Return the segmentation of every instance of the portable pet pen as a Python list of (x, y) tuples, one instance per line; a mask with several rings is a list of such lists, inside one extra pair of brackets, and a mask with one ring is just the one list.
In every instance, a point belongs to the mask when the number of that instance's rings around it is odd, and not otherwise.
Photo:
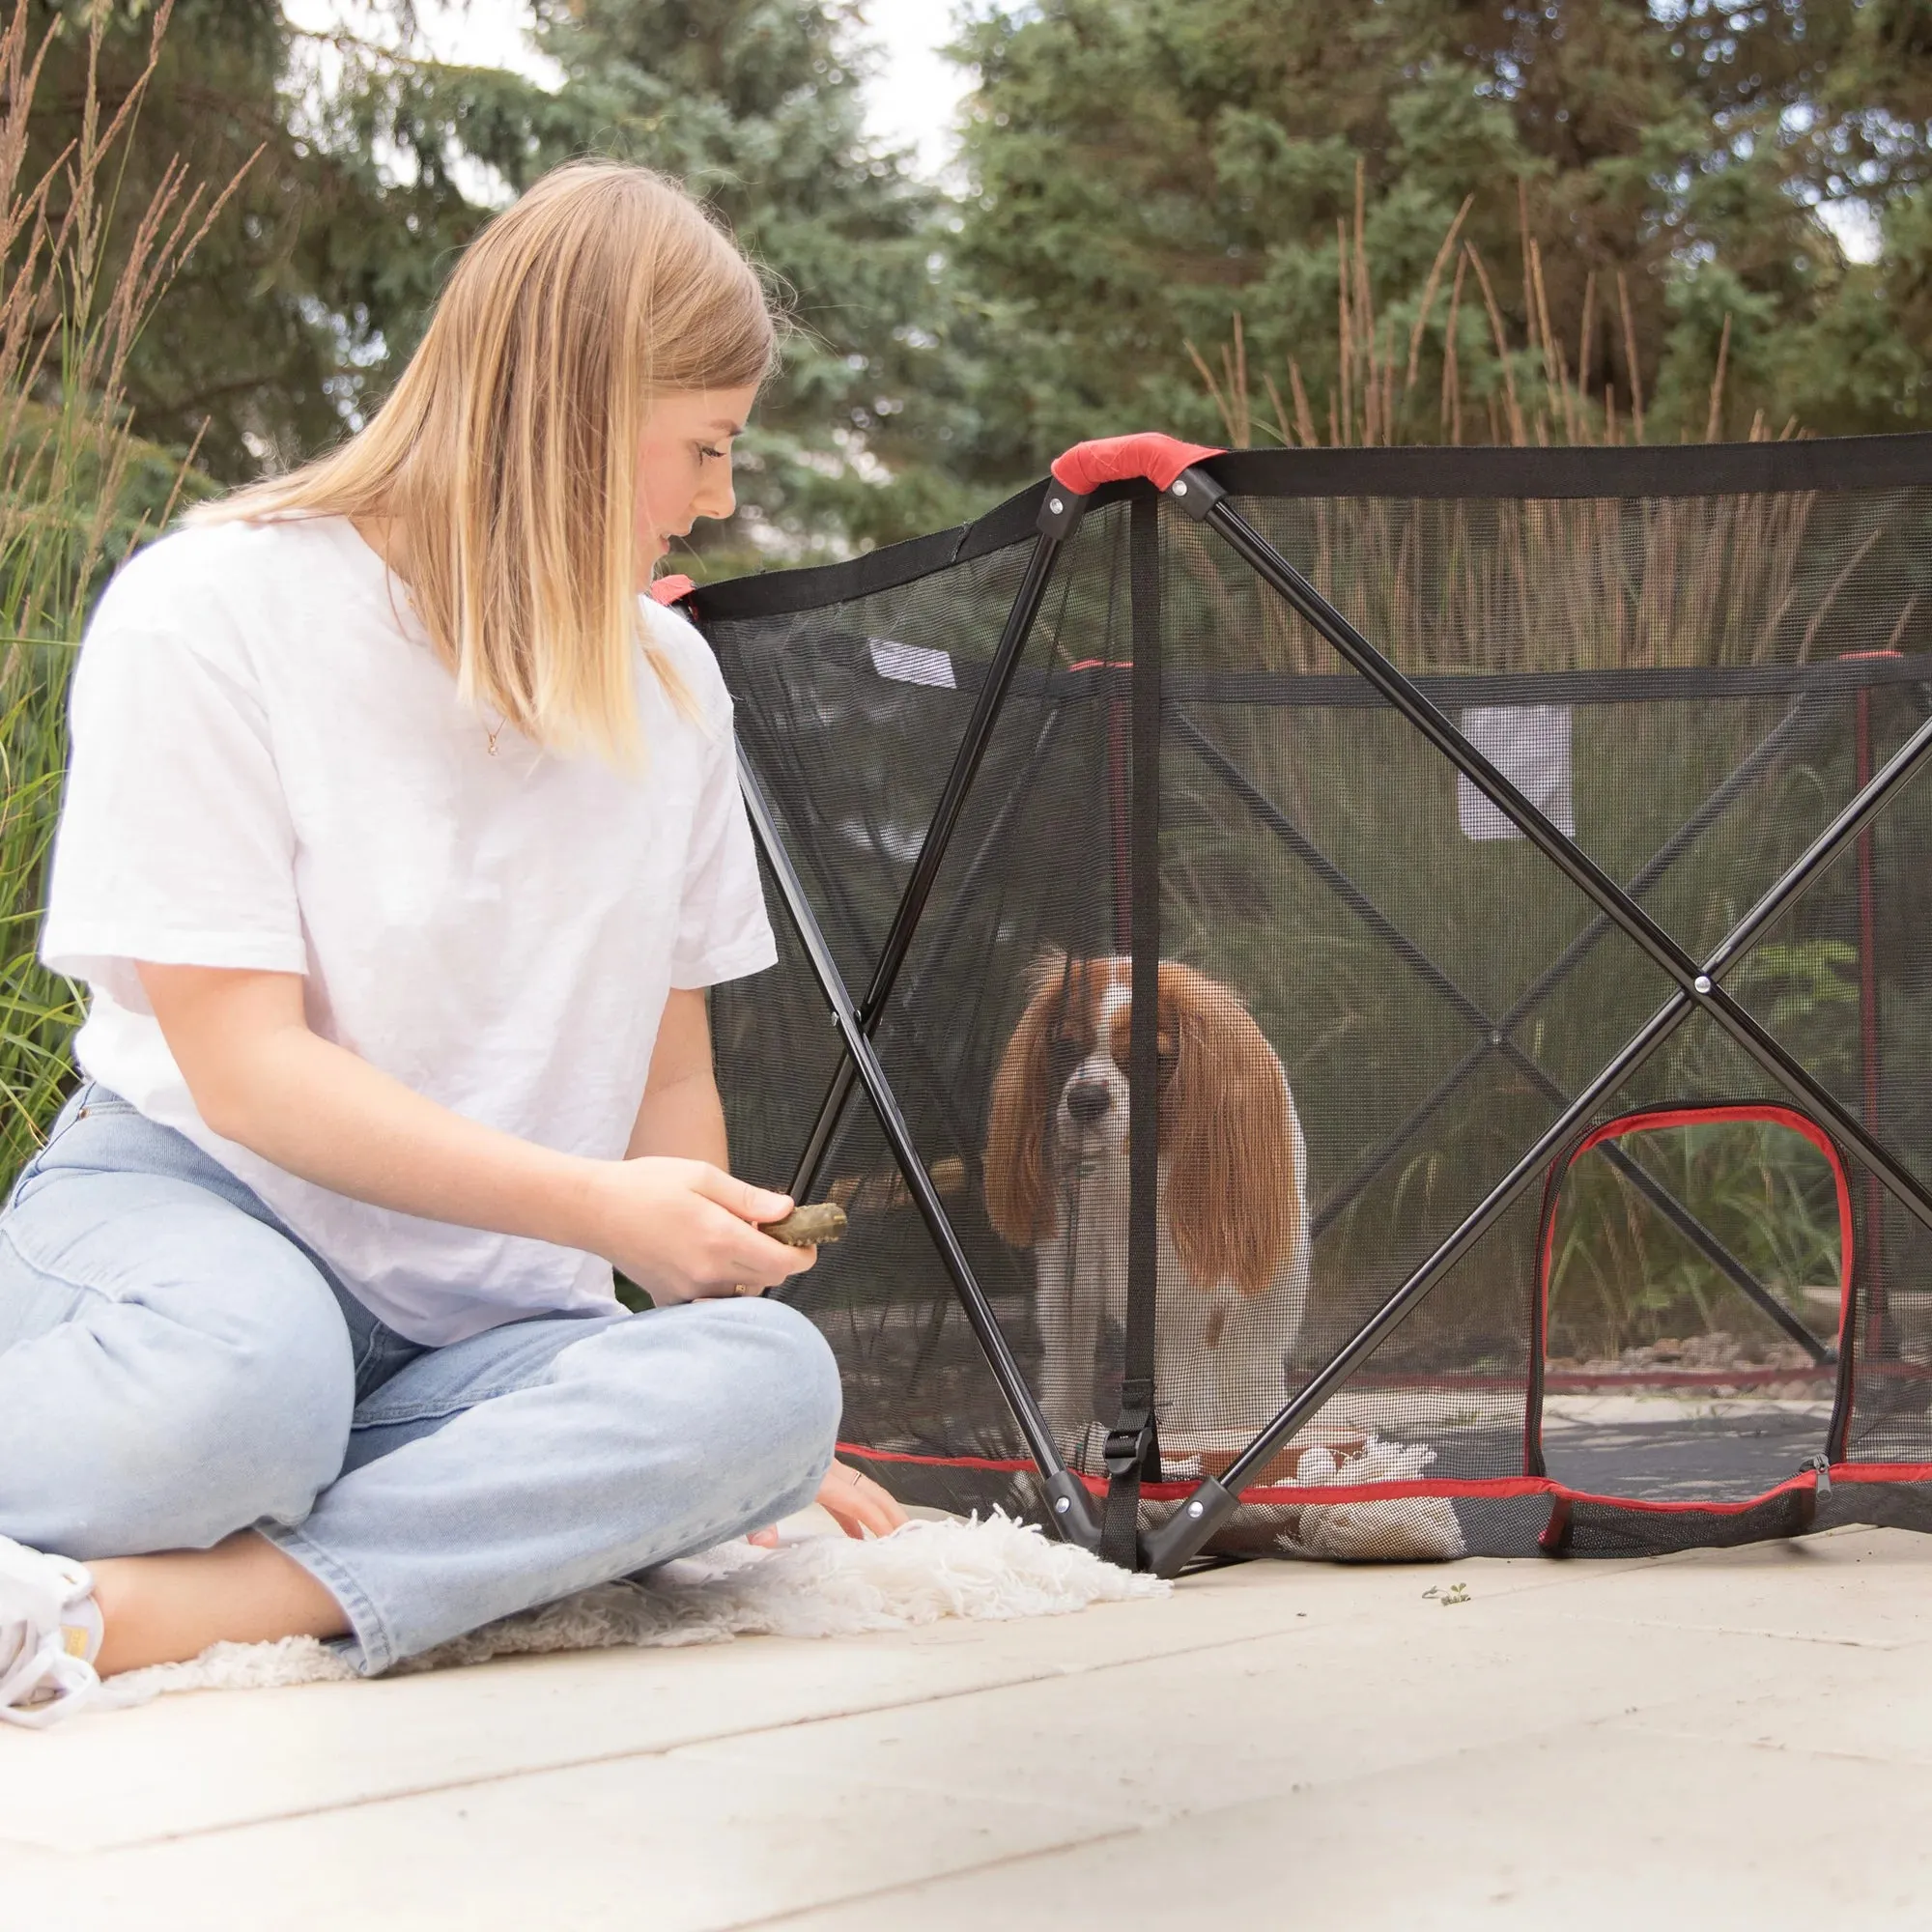
[[(850, 1234), (794, 1287), (843, 1364), (848, 1450), (908, 1501), (1028, 1513), (1116, 1560), (1174, 1574), (1200, 1553), (1629, 1553), (1787, 1535), (1838, 1520), (1932, 1526), (1932, 790), (1914, 783), (1932, 735), (1932, 437), (1701, 447), (1217, 452), (1144, 436), (1070, 450), (1048, 480), (968, 526), (834, 565), (706, 586), (689, 602), (735, 694), (743, 773), (783, 954), (777, 971), (720, 991), (713, 1017), (739, 1171), (847, 1206)], [(1183, 1320), (1194, 1285), (1172, 1256), (1164, 962), (1190, 967), (1254, 1021), (1281, 1063), (1305, 1134), (1306, 1309), (1282, 1347)], [(997, 1233), (985, 1200), (989, 1108), (1001, 1063), (1042, 985), (1113, 974), (1132, 1182), (1107, 1255), (1075, 1261), (1077, 1204), (1056, 1221), (1054, 1265)], [(1078, 1281), (1091, 1360), (1071, 1399), (1041, 1379)], [(1259, 1409), (1203, 1414), (1232, 1349)]]

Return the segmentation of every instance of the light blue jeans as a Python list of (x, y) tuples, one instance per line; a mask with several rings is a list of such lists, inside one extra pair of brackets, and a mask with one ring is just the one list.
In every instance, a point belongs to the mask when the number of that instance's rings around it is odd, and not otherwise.
[(440, 1350), (409, 1343), (362, 1308), (241, 1182), (190, 1143), (99, 1086), (82, 1086), (0, 1213), (0, 1534), (81, 1560), (208, 1546), (252, 1525), (327, 1585), (354, 1629), (344, 1652), (366, 1674), (515, 1611), (717, 1545), (807, 1505), (828, 1468), (841, 1404), (836, 1365), (824, 1339), (789, 1306), (762, 1298), (713, 1299), (644, 1314), (558, 1316), (519, 1321)]

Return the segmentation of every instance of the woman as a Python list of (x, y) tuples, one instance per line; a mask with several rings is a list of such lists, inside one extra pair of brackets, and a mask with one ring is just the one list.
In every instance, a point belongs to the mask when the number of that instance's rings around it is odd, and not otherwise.
[[(775, 959), (734, 771), (728, 698), (701, 639), (639, 594), (672, 539), (734, 508), (727, 455), (772, 360), (775, 327), (755, 273), (676, 185), (639, 168), (584, 162), (552, 174), (485, 230), (456, 269), (420, 348), (376, 418), (331, 456), (228, 498), (132, 560), (105, 592), (81, 653), (43, 958), (91, 988), (75, 1054), (85, 1079), (0, 1216), (0, 1716), (36, 1723), (73, 1707), (100, 1674), (194, 1656), (215, 1639), (332, 1638), (369, 1674), (497, 1617), (749, 1532), (818, 1497), (854, 1535), (903, 1520), (885, 1491), (830, 1461), (840, 1401), (830, 1350), (802, 1316), (757, 1294), (811, 1262), (759, 1231), (792, 1204), (729, 1176), (702, 989)], [(613, 1298), (611, 1264), (651, 1293), (654, 1311), (630, 1317)]]

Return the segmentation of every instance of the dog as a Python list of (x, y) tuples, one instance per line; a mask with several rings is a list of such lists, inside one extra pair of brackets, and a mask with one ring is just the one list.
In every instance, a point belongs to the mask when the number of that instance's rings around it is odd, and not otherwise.
[[(1155, 1377), (1158, 1428), (1167, 1442), (1258, 1431), (1286, 1397), (1285, 1358), (1300, 1328), (1311, 1282), (1305, 1139), (1282, 1064), (1236, 993), (1191, 968), (1169, 961), (1158, 966), (1159, 1167)], [(1095, 1370), (1103, 1319), (1125, 1321), (1129, 1198), (1131, 962), (1122, 956), (1079, 960), (1058, 955), (1045, 960), (993, 1082), (984, 1167), (988, 1217), (1007, 1243), (1035, 1253), (1042, 1407), (1070, 1455), (1080, 1454), (1096, 1422)]]

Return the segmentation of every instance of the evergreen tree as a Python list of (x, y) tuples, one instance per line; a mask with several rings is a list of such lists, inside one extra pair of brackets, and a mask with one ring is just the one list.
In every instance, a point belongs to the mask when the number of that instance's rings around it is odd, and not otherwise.
[(916, 533), (959, 513), (965, 499), (944, 469), (958, 408), (933, 265), (942, 206), (935, 192), (911, 178), (903, 156), (881, 150), (863, 127), (863, 18), (851, 0), (587, 0), (545, 11), (540, 43), (569, 78), (533, 120), (520, 150), (483, 151), (516, 186), (573, 154), (593, 151), (643, 161), (680, 178), (714, 205), (745, 247), (783, 284), (797, 327), (781, 377), (761, 406), (740, 468), (741, 519), (796, 546), (831, 540), (841, 548)]
[[(1757, 411), (1827, 431), (1901, 426), (1917, 419), (1927, 356), (1932, 222), (1919, 213), (1925, 108), (1932, 103), (1932, 32), (1917, 0), (1785, 0), (1763, 6), (1636, 0), (1347, 0), (1319, 12), (1258, 0), (1049, 0), (1023, 14), (984, 10), (961, 41), (982, 75), (966, 140), (973, 184), (958, 249), (959, 271), (996, 306), (1023, 378), (987, 421), (983, 460), (1033, 469), (1073, 437), (1146, 420), (1212, 436), (1221, 428), (1176, 345), (1224, 343), (1238, 314), (1254, 358), (1275, 370), (1293, 354), (1318, 396), (1341, 382), (1337, 273), (1353, 242), (1357, 167), (1369, 294), (1400, 351), (1442, 240), (1472, 196), (1461, 233), (1485, 262), (1510, 339), (1547, 336), (1590, 390), (1638, 388), (1651, 406), (1653, 435), (1704, 434), (1720, 354), (1725, 365), (1721, 430), (1742, 434)], [(1888, 249), (1875, 268), (1849, 263), (1816, 210), (1853, 193), (1884, 213)], [(1459, 324), (1459, 351), (1500, 382), (1474, 287)], [(1448, 315), (1438, 299), (1421, 349), (1439, 358)], [(1399, 425), (1412, 439), (1441, 434), (1433, 411)], [(1543, 290), (1524, 271), (1528, 237), (1538, 240)]]
[[(142, 113), (133, 126), (115, 199), (123, 214), (143, 207), (169, 168), (212, 196), (233, 186), (228, 205), (146, 327), (128, 369), (127, 400), (141, 434), (173, 448), (196, 447), (196, 462), (213, 477), (235, 481), (332, 440), (360, 396), (364, 371), (383, 357), (386, 330), (407, 328), (431, 293), (438, 257), (471, 230), (478, 215), (431, 172), (405, 186), (381, 176), (365, 145), (302, 128), (296, 58), (298, 43), (273, 0), (176, 0)], [(88, 13), (37, 0), (38, 27), (56, 31), (33, 107), (29, 166), (43, 170), (74, 137), (88, 87)], [(97, 98), (103, 117), (118, 111), (147, 58), (150, 10), (138, 0), (113, 0), (101, 47)], [(111, 280), (131, 240), (123, 221), (103, 266)]]
[[(180, 448), (199, 440), (198, 461), (217, 479), (237, 479), (324, 447), (367, 412), (416, 341), (449, 260), (499, 202), (561, 160), (592, 152), (637, 159), (679, 177), (707, 198), (784, 292), (799, 327), (744, 451), (739, 527), (722, 539), (734, 563), (890, 539), (950, 520), (968, 500), (944, 469), (959, 410), (933, 270), (941, 199), (865, 134), (862, 105), (863, 21), (851, 0), (597, 0), (539, 7), (537, 39), (566, 76), (555, 94), (516, 73), (435, 62), (371, 43), (337, 41), (342, 72), (326, 95), (307, 84), (302, 43), (273, 0), (178, 0), (125, 194), (142, 196), (178, 156), (189, 180), (238, 184), (233, 200), (145, 336), (128, 377), (128, 403), (143, 434)], [(85, 35), (62, 35), (36, 110), (39, 150), (48, 158), (71, 133), (85, 88)], [(100, 92), (110, 110), (131, 80), (147, 43), (137, 0), (119, 0)]]
[[(1456, 300), (1454, 353), (1472, 398), (1496, 404), (1556, 357), (1593, 394), (1642, 395), (1652, 436), (1704, 435), (1721, 357), (1721, 433), (1795, 418), (1814, 432), (1907, 426), (1932, 418), (1932, 12), (1916, 0), (1348, 0), (1320, 10), (1263, 0), (1046, 0), (1023, 10), (980, 0), (961, 45), (980, 72), (965, 147), (972, 191), (955, 206), (865, 132), (863, 0), (534, 0), (533, 23), (562, 86), (345, 43), (346, 74), (326, 98), (311, 85), (312, 50), (271, 0), (179, 0), (123, 194), (135, 207), (178, 155), (189, 179), (223, 184), (247, 164), (233, 201), (143, 338), (128, 376), (135, 426), (226, 480), (322, 447), (363, 414), (415, 341), (447, 262), (497, 203), (577, 153), (623, 154), (690, 180), (789, 289), (801, 327), (748, 442), (738, 528), (711, 536), (710, 569), (881, 541), (951, 521), (1031, 475), (1071, 440), (1151, 423), (1217, 440), (1227, 432), (1182, 345), (1216, 364), (1239, 318), (1250, 361), (1282, 388), (1294, 356), (1322, 439), (1331, 391), (1358, 436), (1362, 355), (1405, 361), (1445, 235), (1472, 246), (1497, 308), (1472, 273)], [(1435, 407), (1460, 258), (1452, 249), (1435, 277), (1406, 406), (1379, 433), (1425, 440), (1453, 432)], [(84, 34), (58, 43), (35, 111), (36, 156), (48, 159), (71, 131), (84, 87)], [(146, 48), (141, 0), (115, 0), (101, 93), (110, 111)], [(1852, 198), (1871, 208), (1884, 244), (1876, 263), (1849, 262), (1817, 211)], [(1524, 273), (1527, 236), (1537, 240), (1543, 289)], [(1464, 436), (1497, 434), (1480, 406)]]

